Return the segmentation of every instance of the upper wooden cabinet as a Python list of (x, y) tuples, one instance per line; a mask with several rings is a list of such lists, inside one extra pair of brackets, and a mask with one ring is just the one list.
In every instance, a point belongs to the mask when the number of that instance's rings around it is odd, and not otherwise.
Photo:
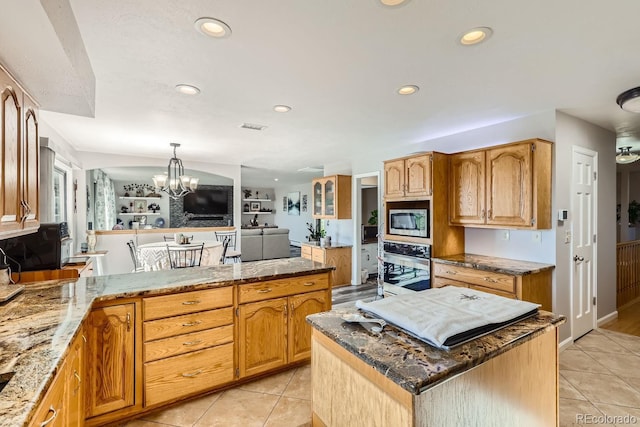
[(403, 199), (418, 198), (432, 195), (432, 156), (429, 152), (415, 156), (387, 161), (384, 162), (384, 171), (385, 177), (384, 196), (385, 200)]
[(351, 219), (351, 176), (341, 175), (334, 175), (312, 180), (312, 214), (313, 218), (326, 219)]
[(39, 161), (38, 128), (37, 109), (35, 103), (22, 91), (17, 83), (0, 66), (0, 154), (4, 162), (0, 170), (0, 238), (6, 238), (31, 232), (36, 231), (39, 226), (38, 202), (39, 198)]
[(460, 153), (450, 156), (450, 184), (449, 211), (451, 224), (479, 227), (496, 228), (551, 229), (551, 158), (552, 142), (535, 139), (480, 150)]

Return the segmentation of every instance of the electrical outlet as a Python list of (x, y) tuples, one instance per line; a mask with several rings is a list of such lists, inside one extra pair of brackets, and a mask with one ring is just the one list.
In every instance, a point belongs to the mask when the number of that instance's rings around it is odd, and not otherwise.
[(568, 231), (568, 229), (565, 233), (564, 243), (567, 244), (571, 242), (571, 231)]
[(501, 234), (501, 239), (505, 241), (508, 241), (510, 238), (510, 232), (507, 230), (503, 230)]
[(534, 231), (532, 234), (532, 241), (535, 243), (541, 243), (541, 232), (539, 231)]

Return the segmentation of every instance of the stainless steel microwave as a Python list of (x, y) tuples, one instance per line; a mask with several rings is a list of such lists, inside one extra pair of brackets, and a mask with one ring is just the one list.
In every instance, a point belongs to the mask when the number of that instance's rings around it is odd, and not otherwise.
[(430, 236), (429, 221), (429, 209), (389, 209), (389, 234), (395, 235), (416, 237), (429, 238)]

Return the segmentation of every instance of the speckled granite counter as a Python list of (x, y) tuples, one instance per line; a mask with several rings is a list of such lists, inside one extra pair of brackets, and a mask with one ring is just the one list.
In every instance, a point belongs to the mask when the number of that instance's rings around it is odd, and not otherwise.
[(20, 426), (27, 421), (53, 379), (59, 363), (66, 354), (67, 349), (94, 302), (130, 297), (147, 296), (218, 287), (325, 272), (334, 269), (302, 258), (289, 258), (209, 267), (51, 281), (28, 284), (23, 292), (8, 302), (0, 306), (0, 373), (15, 372), (14, 376), (0, 393), (0, 426)]
[(340, 248), (349, 248), (353, 246), (352, 244), (346, 244), (337, 242), (333, 242), (330, 244), (322, 245), (318, 242), (301, 242), (301, 245), (311, 246), (316, 247), (320, 247), (325, 249)]
[(519, 276), (537, 273), (555, 268), (554, 265), (525, 261), (471, 254), (459, 254), (455, 255), (435, 258), (431, 258), (433, 262), (477, 269), (480, 270)]
[(410, 336), (398, 328), (387, 325), (380, 334), (369, 333), (361, 324), (344, 322), (341, 317), (344, 313), (359, 312), (355, 307), (311, 315), (307, 318), (310, 324), (340, 346), (412, 394), (417, 395), (449, 378), (468, 370), (564, 323), (566, 319), (562, 316), (542, 311), (534, 317), (516, 323), (491, 334), (479, 338), (448, 351), (438, 349)]

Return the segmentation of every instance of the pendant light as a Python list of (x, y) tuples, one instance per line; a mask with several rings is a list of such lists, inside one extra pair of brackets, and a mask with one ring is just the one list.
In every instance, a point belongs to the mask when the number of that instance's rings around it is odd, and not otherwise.
[(156, 175), (152, 178), (156, 188), (167, 193), (171, 198), (175, 200), (179, 199), (185, 195), (196, 190), (198, 185), (199, 179), (184, 174), (184, 168), (181, 159), (177, 158), (176, 152), (176, 148), (181, 145), (178, 143), (169, 143), (173, 148), (173, 156), (170, 160), (168, 165), (166, 174)]
[(627, 164), (632, 163), (640, 159), (640, 155), (632, 153), (630, 153), (631, 146), (625, 147), (619, 147), (620, 152), (616, 156), (616, 163), (621, 164)]

